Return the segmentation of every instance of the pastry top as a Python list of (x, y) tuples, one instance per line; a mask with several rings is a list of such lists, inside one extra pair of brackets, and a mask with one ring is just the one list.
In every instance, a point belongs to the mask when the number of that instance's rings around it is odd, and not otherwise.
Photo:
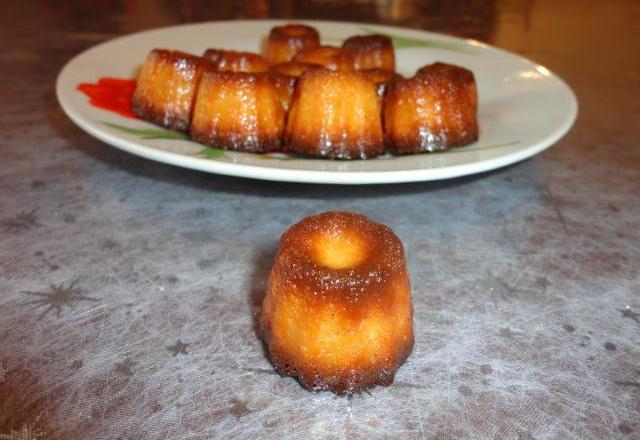
[(242, 72), (247, 72), (251, 73), (260, 72), (265, 72), (269, 70), (269, 66), (265, 59), (259, 54), (250, 52), (229, 50), (210, 48), (204, 52), (203, 57), (209, 60), (213, 63), (215, 70), (221, 71)]
[(310, 70), (319, 69), (323, 67), (317, 64), (300, 62), (294, 61), (285, 62), (276, 64), (271, 67), (271, 72), (274, 72), (295, 77), (300, 77), (305, 71)]
[(286, 24), (288, 25), (273, 27), (267, 40), (266, 52), (265, 56), (269, 64), (273, 64), (290, 61), (298, 52), (304, 49), (310, 49), (319, 46), (320, 37), (316, 29), (312, 27), (300, 24)]
[(360, 214), (348, 212), (332, 211), (305, 218), (284, 233), (276, 259), (279, 279), (285, 284), (290, 283), (300, 286), (305, 286), (303, 290), (310, 293), (307, 300), (322, 302), (328, 299), (354, 305), (364, 302), (370, 303), (382, 300), (398, 273), (406, 273), (406, 265), (402, 243), (390, 228), (375, 222)]
[(297, 62), (316, 64), (331, 70), (352, 70), (349, 68), (344, 68), (342, 56), (342, 48), (336, 46), (325, 45), (314, 48), (302, 50), (292, 59)]
[(395, 55), (393, 45), (391, 39), (384, 35), (373, 34), (375, 35), (359, 35), (353, 36), (345, 40), (342, 46), (343, 50), (342, 56), (344, 65), (351, 65), (352, 68), (357, 70), (377, 68), (394, 71), (395, 69)]

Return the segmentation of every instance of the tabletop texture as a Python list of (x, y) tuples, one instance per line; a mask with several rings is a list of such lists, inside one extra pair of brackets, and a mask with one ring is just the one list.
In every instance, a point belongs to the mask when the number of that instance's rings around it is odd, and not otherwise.
[[(3, 4), (1, 25), (0, 199), (0, 439), (208, 439), (215, 438), (370, 439), (640, 439), (640, 58), (638, 54), (640, 3), (633, 1), (478, 1), (463, 3), (432, 1), (337, 1), (157, 2), (137, 0), (92, 2), (46, 0)], [(275, 183), (210, 175), (144, 160), (101, 143), (74, 126), (55, 101), (54, 82), (64, 63), (84, 49), (111, 38), (144, 29), (180, 23), (236, 18), (313, 18), (390, 24), (474, 38), (531, 58), (560, 75), (575, 90), (581, 109), (574, 128), (551, 149), (525, 162), (490, 173), (442, 182), (355, 187)], [(391, 227), (404, 243), (410, 271), (414, 305), (415, 349), (390, 386), (348, 397), (308, 392), (294, 379), (277, 376), (254, 329), (280, 234), (303, 217), (327, 210), (355, 210)]]

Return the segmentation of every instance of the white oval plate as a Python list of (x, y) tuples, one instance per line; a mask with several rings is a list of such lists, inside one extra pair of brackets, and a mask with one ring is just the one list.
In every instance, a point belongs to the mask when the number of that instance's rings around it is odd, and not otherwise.
[(553, 144), (569, 130), (577, 114), (577, 101), (571, 89), (558, 77), (545, 68), (517, 55), (471, 40), (465, 40), (433, 33), (378, 25), (301, 20), (320, 31), (324, 44), (338, 44), (351, 35), (376, 32), (392, 36), (396, 49), (397, 71), (409, 77), (421, 66), (437, 61), (460, 65), (473, 71), (478, 85), (480, 138), (475, 144), (442, 152), (404, 156), (385, 156), (370, 160), (338, 161), (303, 158), (276, 154), (264, 155), (217, 150), (188, 140), (178, 139), (175, 132), (168, 132), (143, 121), (129, 118), (91, 106), (86, 96), (75, 88), (80, 83), (95, 83), (101, 77), (135, 78), (136, 71), (152, 48), (176, 49), (200, 55), (208, 46), (240, 50), (260, 51), (263, 40), (271, 28), (285, 22), (272, 20), (201, 23), (156, 29), (121, 37), (90, 48), (67, 63), (58, 76), (56, 87), (57, 97), (66, 114), (79, 126), (90, 134), (107, 143), (136, 155), (160, 162), (213, 173), (269, 180), (337, 184), (369, 184), (437, 180), (472, 174), (502, 167), (535, 155)]

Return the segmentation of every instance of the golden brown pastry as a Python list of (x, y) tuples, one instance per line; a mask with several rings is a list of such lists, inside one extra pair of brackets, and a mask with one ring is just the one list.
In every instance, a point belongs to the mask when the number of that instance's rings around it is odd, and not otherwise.
[(294, 92), (296, 87), (297, 81), (296, 77), (272, 71), (269, 74), (269, 78), (274, 85), (276, 90), (278, 99), (285, 112), (289, 111)]
[(389, 151), (396, 153), (415, 153), (437, 151), (474, 142), (478, 139), (477, 106), (477, 96), (475, 80), (472, 72), (459, 66), (438, 63), (421, 68), (415, 76), (409, 79), (393, 81), (389, 85), (384, 101), (383, 117), (385, 126), (385, 136)]
[(477, 93), (477, 87), (473, 73), (467, 69), (458, 66), (440, 62), (438, 62), (421, 67), (416, 73), (416, 75), (428, 75), (433, 77), (438, 76), (455, 78), (459, 78), (458, 81), (463, 84), (468, 96), (471, 109), (473, 109), (474, 113), (477, 111), (477, 102), (478, 98)]
[(395, 56), (392, 42), (389, 37), (382, 35), (360, 35), (353, 36), (345, 40), (342, 47), (343, 48), (342, 55), (344, 65), (349, 65), (354, 69), (358, 70), (367, 69), (381, 69), (395, 71)]
[(383, 150), (383, 138), (380, 111), (380, 104), (374, 83), (359, 72), (335, 71), (321, 69), (307, 71), (299, 78), (289, 114), (285, 135), (285, 150), (300, 154), (319, 157), (347, 159), (363, 159), (378, 156)]
[(315, 28), (309, 26), (298, 24), (290, 24), (282, 26), (274, 27), (270, 32), (267, 42), (266, 51), (266, 59), (270, 65), (285, 62), (292, 60), (295, 55), (302, 50), (317, 48), (320, 44), (319, 34)]
[(322, 69), (322, 66), (315, 64), (294, 62), (293, 60), (288, 62), (280, 63), (272, 66), (270, 72), (270, 77), (276, 87), (280, 101), (285, 111), (288, 112), (297, 83), (298, 77), (308, 70), (313, 70)]
[(216, 147), (246, 152), (259, 153), (277, 150), (281, 145), (285, 121), (285, 113), (280, 103), (275, 86), (266, 73), (224, 72), (207, 69), (202, 76), (196, 100), (191, 127), (191, 139)]
[(211, 48), (206, 50), (203, 57), (211, 61), (215, 67), (215, 70), (221, 71), (244, 72), (256, 73), (257, 72), (265, 72), (269, 70), (269, 66), (264, 58), (259, 54), (250, 52), (216, 49)]
[(403, 247), (399, 239), (390, 229), (359, 214), (346, 212), (327, 212), (306, 218), (286, 231), (282, 237), (269, 280), (267, 293), (262, 306), (260, 329), (270, 357), (278, 372), (284, 375), (297, 376), (302, 385), (311, 390), (329, 390), (339, 393), (354, 393), (379, 385), (390, 385), (397, 369), (409, 355), (413, 347), (412, 310), (410, 287)]
[(335, 46), (326, 45), (311, 49), (303, 50), (294, 57), (294, 61), (302, 63), (310, 63), (319, 65), (331, 70), (352, 70), (349, 65), (343, 63), (342, 53), (342, 49)]
[(190, 123), (194, 100), (202, 71), (207, 62), (202, 58), (178, 51), (155, 49), (150, 52), (141, 68), (137, 81), (132, 103), (134, 113), (143, 119), (171, 129), (183, 131), (187, 130)]
[(403, 77), (392, 70), (376, 69), (368, 69), (360, 71), (363, 75), (374, 82), (376, 86), (378, 95), (381, 99), (386, 92), (387, 86), (391, 81), (400, 79)]
[(274, 72), (291, 76), (296, 77), (300, 77), (305, 71), (310, 70), (319, 69), (323, 67), (321, 65), (315, 64), (292, 61), (274, 64), (271, 68), (271, 72)]

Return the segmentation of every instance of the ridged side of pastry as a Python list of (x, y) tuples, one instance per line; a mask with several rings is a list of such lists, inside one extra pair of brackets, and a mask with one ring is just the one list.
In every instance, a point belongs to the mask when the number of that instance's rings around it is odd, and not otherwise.
[(358, 72), (348, 72), (319, 69), (305, 72), (299, 79), (290, 110), (285, 135), (285, 150), (304, 155), (320, 157), (346, 159), (363, 159), (378, 156), (383, 150), (383, 140), (380, 103), (374, 83)]
[(133, 98), (133, 112), (143, 119), (168, 128), (181, 131), (186, 131), (190, 124), (194, 101), (199, 82), (203, 69), (208, 63), (202, 58), (178, 51), (155, 49), (150, 52), (141, 68)]
[(256, 153), (270, 152), (279, 149), (282, 143), (285, 120), (285, 113), (279, 100), (277, 90), (267, 73), (221, 72), (210, 69), (203, 73), (196, 100), (191, 127), (191, 137), (195, 140), (211, 146), (232, 150)]
[(442, 63), (438, 63), (424, 67), (412, 78), (390, 82), (384, 101), (383, 117), (385, 126), (385, 137), (389, 151), (396, 153), (416, 153), (436, 151), (469, 144), (476, 141), (479, 135), (477, 116), (477, 96), (475, 80), (472, 72), (460, 67)]
[(348, 65), (357, 70), (370, 69), (381, 69), (395, 71), (395, 55), (393, 45), (391, 40), (388, 36), (373, 34), (375, 35), (361, 35), (353, 36), (345, 40), (342, 47), (342, 52), (343, 64)]
[(306, 218), (286, 231), (282, 238), (269, 280), (267, 292), (262, 306), (260, 328), (273, 364), (281, 374), (296, 376), (305, 387), (311, 390), (330, 390), (339, 394), (359, 392), (378, 385), (391, 384), (396, 371), (413, 349), (412, 309), (410, 286), (405, 257), (401, 242), (390, 229), (359, 214), (346, 212), (328, 212)]

